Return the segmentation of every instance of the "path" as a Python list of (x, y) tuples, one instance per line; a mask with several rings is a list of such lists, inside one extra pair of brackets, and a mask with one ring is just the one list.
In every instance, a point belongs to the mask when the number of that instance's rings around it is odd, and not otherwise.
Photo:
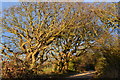
[(96, 72), (97, 71), (89, 71), (87, 72), (81, 73), (73, 75), (72, 75), (66, 78), (92, 78)]

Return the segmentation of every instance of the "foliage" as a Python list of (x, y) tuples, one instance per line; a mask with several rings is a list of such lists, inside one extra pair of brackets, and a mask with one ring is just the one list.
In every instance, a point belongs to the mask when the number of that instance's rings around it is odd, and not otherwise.
[(2, 74), (3, 72), (2, 77), (5, 78), (26, 78), (32, 75), (33, 73), (33, 72), (29, 70), (24, 66), (21, 64), (17, 65), (17, 63), (16, 65), (14, 61), (4, 61), (3, 63), (2, 70)]
[(78, 72), (82, 72), (91, 70), (95, 70), (95, 66), (97, 62), (98, 58), (102, 57), (101, 56), (100, 54), (96, 53), (86, 53), (82, 55), (73, 60), (72, 59), (72, 63), (75, 65), (73, 65), (73, 69)]
[(103, 54), (104, 52), (103, 56), (104, 54), (104, 57), (99, 59), (97, 65), (96, 64), (96, 69), (98, 72), (98, 77), (107, 78), (119, 78), (120, 74), (119, 76), (120, 70), (120, 62), (119, 64), (120, 58), (120, 52), (119, 54), (120, 50), (118, 47), (118, 49), (116, 48), (110, 48), (112, 49), (107, 50), (109, 49), (104, 49)]
[[(11, 68), (15, 65), (17, 65), (14, 70), (25, 69), (25, 74), (30, 73), (26, 71), (31, 71), (32, 73), (31, 74), (35, 73), (36, 74), (40, 73), (40, 71), (44, 70), (47, 64), (52, 66), (47, 66), (49, 67), (53, 66), (52, 67), (55, 72), (61, 73), (65, 73), (70, 70), (77, 70), (79, 71), (83, 66), (83, 70), (87, 69), (86, 67), (91, 65), (92, 63), (93, 67), (94, 67), (97, 61), (97, 58), (100, 58), (99, 62), (97, 63), (96, 70), (102, 75), (109, 71), (107, 69), (109, 66), (111, 69), (113, 62), (118, 64), (117, 65), (118, 68), (119, 66), (118, 62), (114, 62), (114, 58), (117, 58), (117, 61), (119, 61), (119, 57), (116, 55), (119, 55), (119, 49), (117, 52), (116, 44), (118, 47), (119, 43), (115, 43), (115, 45), (113, 42), (117, 41), (116, 36), (112, 35), (116, 29), (117, 30), (118, 30), (119, 24), (118, 25), (119, 19), (119, 18), (117, 14), (117, 10), (116, 3), (63, 3), (35, 2), (32, 3), (28, 2), (24, 2), (19, 5), (15, 7), (12, 7), (3, 11), (2, 25), (3, 31), (3, 41), (1, 42), (2, 46), (1, 52), (4, 57), (9, 59), (9, 64)], [(16, 77), (21, 71), (24, 75), (24, 70), (22, 70), (17, 73), (15, 71)], [(4, 71), (8, 71), (8, 69), (3, 66)], [(9, 71), (9, 73), (4, 72), (7, 74), (12, 73), (12, 71)], [(111, 48), (111, 45), (115, 47), (115, 49)], [(114, 55), (112, 53), (118, 53)], [(79, 65), (80, 69), (77, 69)], [(14, 73), (10, 75), (14, 76)]]

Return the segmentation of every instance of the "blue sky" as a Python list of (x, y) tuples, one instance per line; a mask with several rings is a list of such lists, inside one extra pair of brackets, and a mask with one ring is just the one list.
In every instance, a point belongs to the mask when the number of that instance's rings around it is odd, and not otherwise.
[[(15, 5), (16, 5), (20, 4), (17, 2), (20, 0), (1, 0), (2, 3), (1, 2), (0, 5), (2, 4), (2, 7), (1, 5), (2, 9), (5, 9)], [(111, 1), (115, 2), (119, 2), (120, 0), (84, 0), (84, 2), (94, 2), (98, 1), (105, 2), (103, 1), (107, 2), (111, 2)], [(75, 0), (73, 0), (73, 1), (74, 1)]]
[(20, 4), (17, 2), (2, 2), (2, 9), (6, 9), (12, 6)]
[[(120, 1), (120, 0), (84, 0), (85, 2), (93, 2), (93, 1), (96, 2), (96, 1), (101, 1), (101, 2), (117, 2)], [(19, 0), (1, 0), (1, 2), (18, 2)], [(82, 1), (82, 0), (70, 0), (70, 1)], [(46, 1), (46, 0), (42, 0), (42, 1)], [(39, 0), (36, 0), (36, 1), (39, 1)], [(26, 0), (23, 0), (26, 1)], [(52, 0), (51, 0), (52, 1)], [(63, 1), (63, 0), (62, 0)], [(65, 1), (65, 0), (64, 1)], [(66, 0), (67, 1), (67, 0)]]
[(1, 0), (1, 2), (18, 2), (20, 0)]

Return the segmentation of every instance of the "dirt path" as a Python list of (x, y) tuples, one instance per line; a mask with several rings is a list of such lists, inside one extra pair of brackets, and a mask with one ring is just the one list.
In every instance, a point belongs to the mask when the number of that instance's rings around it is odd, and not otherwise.
[(89, 71), (87, 72), (86, 72), (78, 74), (72, 75), (66, 78), (92, 78), (96, 72), (97, 71)]

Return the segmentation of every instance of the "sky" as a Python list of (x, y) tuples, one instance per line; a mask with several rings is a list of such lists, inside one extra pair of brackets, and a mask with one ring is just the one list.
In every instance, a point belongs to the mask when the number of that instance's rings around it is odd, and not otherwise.
[(15, 5), (19, 5), (19, 3), (17, 2), (2, 2), (2, 10), (3, 10)]
[[(2, 10), (8, 8), (12, 6), (20, 4), (19, 3), (18, 4), (19, 0), (1, 0), (0, 5), (2, 4), (1, 8), (2, 6)], [(98, 2), (96, 1), (105, 2), (113, 2), (111, 1), (115, 2), (119, 2), (120, 0), (84, 0), (84, 2)], [(74, 1), (82, 1), (80, 0), (72, 0)], [(35, 0), (37, 1), (39, 0)], [(24, 0), (24, 1), (25, 1), (26, 0)], [(44, 0), (44, 1), (45, 1), (46, 0)], [(69, 0), (66, 0), (67, 1)], [(64, 1), (65, 1), (65, 0), (64, 0)], [(70, 1), (71, 1), (71, 0), (70, 0)]]
[[(97, 1), (104, 2), (116, 2), (120, 1), (120, 0), (83, 0), (86, 2), (94, 2), (92, 1), (97, 2)], [(24, 1), (60, 1), (58, 0), (21, 0)], [(1, 0), (1, 2), (18, 2), (20, 0)], [(82, 0), (60, 0), (63, 1), (84, 1)]]

